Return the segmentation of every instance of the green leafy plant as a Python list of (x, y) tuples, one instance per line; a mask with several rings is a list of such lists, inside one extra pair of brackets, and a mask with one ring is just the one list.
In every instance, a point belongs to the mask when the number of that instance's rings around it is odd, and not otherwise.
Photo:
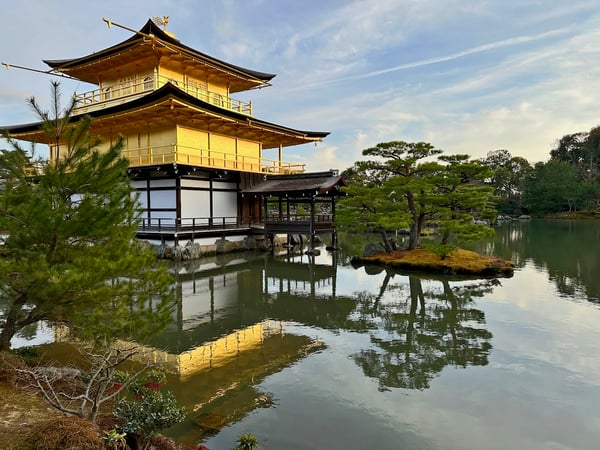
[(440, 257), (441, 260), (443, 260), (455, 250), (456, 246), (452, 244), (445, 244), (423, 243), (423, 247), (428, 250)]
[(102, 440), (106, 446), (114, 450), (125, 449), (127, 444), (125, 438), (127, 433), (121, 433), (114, 429), (104, 431), (102, 435)]
[(166, 377), (165, 373), (159, 370), (154, 369), (147, 372), (143, 378), (145, 388), (152, 391), (158, 391), (166, 381)]
[(237, 445), (231, 450), (260, 450), (257, 439), (255, 435), (251, 433), (243, 434), (238, 438)]
[[(12, 337), (42, 321), (51, 324), (67, 325), (70, 335), (101, 344), (108, 344), (116, 338), (134, 339), (155, 333), (168, 323), (175, 300), (172, 284), (173, 278), (164, 262), (158, 261), (154, 250), (135, 239), (140, 213), (139, 203), (126, 172), (130, 163), (122, 154), (124, 142), (122, 138), (103, 145), (92, 132), (92, 119), (88, 116), (74, 118), (71, 114), (76, 105), (75, 98), (64, 111), (60, 103), (59, 83), (52, 83), (52, 113), (41, 110), (34, 98), (28, 102), (40, 119), (45, 142), (54, 142), (55, 157), (51, 162), (38, 160), (33, 150), (25, 149), (20, 142), (7, 136), (8, 150), (0, 150), (0, 229), (5, 237), (0, 250), (0, 351), (10, 350)], [(145, 307), (151, 299), (153, 308)]]
[(137, 449), (143, 448), (149, 441), (155, 433), (183, 421), (185, 417), (185, 408), (179, 405), (172, 392), (163, 392), (146, 389), (143, 395), (139, 400), (126, 398), (120, 400), (117, 404), (114, 411), (114, 415), (120, 424), (116, 429), (127, 434), (130, 447)]

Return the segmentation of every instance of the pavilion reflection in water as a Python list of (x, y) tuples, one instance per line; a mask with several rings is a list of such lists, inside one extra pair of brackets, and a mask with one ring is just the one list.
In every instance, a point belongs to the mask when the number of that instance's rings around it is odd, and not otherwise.
[[(175, 265), (173, 269), (176, 275), (177, 307), (172, 321), (163, 332), (151, 338), (146, 344), (157, 349), (155, 360), (167, 363), (170, 370), (183, 376), (206, 367), (210, 368), (222, 364), (222, 360), (239, 355), (244, 351), (262, 343), (274, 335), (284, 336), (284, 322), (300, 320), (294, 317), (295, 311), (303, 314), (287, 300), (291, 296), (297, 299), (318, 299), (335, 300), (335, 261), (330, 265), (316, 264), (313, 257), (294, 255), (289, 252), (279, 256), (250, 254), (245, 257), (240, 256), (207, 258), (201, 261)], [(283, 309), (277, 306), (283, 301), (287, 304)], [(349, 309), (354, 303), (349, 299)], [(326, 308), (329, 301), (320, 306)], [(350, 310), (343, 307), (345, 314)]]
[[(255, 254), (222, 256), (174, 266), (177, 280), (177, 310), (170, 325), (163, 332), (148, 341), (145, 357), (160, 363), (169, 373), (169, 387), (191, 412), (185, 422), (174, 428), (173, 433), (182, 441), (197, 442), (199, 435), (205, 439), (227, 424), (240, 420), (256, 408), (272, 406), (274, 400), (269, 393), (261, 392), (257, 387), (265, 378), (324, 348), (323, 343), (310, 337), (285, 332), (285, 322), (306, 322), (306, 300), (320, 306), (308, 309), (317, 322), (321, 316), (327, 316), (335, 298), (335, 265), (316, 264), (314, 258), (290, 250), (281, 255), (259, 255)], [(346, 316), (355, 303), (347, 298), (338, 315)]]

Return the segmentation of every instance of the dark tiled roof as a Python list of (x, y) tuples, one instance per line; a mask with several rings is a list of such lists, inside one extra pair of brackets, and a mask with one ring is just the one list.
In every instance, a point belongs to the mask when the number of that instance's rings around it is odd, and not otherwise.
[(317, 173), (311, 173), (288, 175), (279, 175), (267, 176), (263, 182), (242, 191), (243, 194), (256, 195), (262, 196), (267, 195), (283, 195), (287, 194), (294, 195), (314, 195), (330, 193), (332, 191), (338, 191), (341, 186), (347, 186), (342, 176), (336, 174), (336, 172), (319, 172)]

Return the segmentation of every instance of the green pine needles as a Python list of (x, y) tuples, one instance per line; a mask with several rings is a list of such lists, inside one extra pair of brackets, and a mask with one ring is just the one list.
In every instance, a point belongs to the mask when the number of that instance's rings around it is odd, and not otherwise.
[(73, 103), (60, 115), (59, 86), (56, 82), (53, 86), (53, 111), (60, 116), (53, 117), (41, 110), (33, 98), (29, 102), (40, 118), (49, 143), (59, 143), (60, 147), (53, 147), (53, 159), (48, 162), (36, 158), (33, 151), (24, 151), (19, 142), (7, 136), (11, 148), (0, 153), (0, 232), (7, 237), (0, 247), (0, 350), (9, 350), (12, 337), (24, 327), (42, 321), (54, 324), (66, 324), (72, 332), (82, 337), (104, 340), (154, 332), (167, 322), (174, 299), (171, 288), (172, 280), (165, 267), (157, 261), (153, 251), (140, 244), (135, 237), (140, 209), (127, 176), (128, 161), (121, 156), (122, 138), (110, 145), (103, 144), (89, 132), (92, 124), (90, 117), (72, 118)]

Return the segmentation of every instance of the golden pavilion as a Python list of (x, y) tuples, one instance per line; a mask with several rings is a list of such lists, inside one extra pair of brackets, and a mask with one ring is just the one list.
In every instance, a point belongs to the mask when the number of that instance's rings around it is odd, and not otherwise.
[[(241, 238), (253, 232), (271, 236), (276, 233), (302, 233), (313, 237), (317, 233), (333, 233), (334, 202), (343, 181), (337, 172), (305, 173), (305, 165), (283, 160), (283, 148), (321, 141), (329, 132), (298, 130), (259, 119), (255, 116), (252, 103), (235, 100), (233, 94), (269, 86), (275, 75), (240, 67), (202, 53), (181, 43), (176, 37), (151, 19), (138, 31), (104, 20), (110, 26), (118, 26), (132, 33), (131, 37), (115, 45), (79, 58), (43, 61), (51, 68), (51, 73), (60, 74), (95, 85), (94, 90), (76, 94), (77, 103), (73, 118), (84, 115), (93, 117), (92, 130), (108, 147), (121, 135), (125, 140), (124, 154), (130, 162), (128, 173), (138, 194), (142, 213), (138, 236), (147, 239), (176, 244), (196, 239), (223, 237)], [(48, 144), (51, 159), (59, 155), (61, 142), (49, 142), (37, 123), (4, 127), (14, 139)], [(263, 156), (264, 150), (272, 150), (278, 154), (273, 160)]]

